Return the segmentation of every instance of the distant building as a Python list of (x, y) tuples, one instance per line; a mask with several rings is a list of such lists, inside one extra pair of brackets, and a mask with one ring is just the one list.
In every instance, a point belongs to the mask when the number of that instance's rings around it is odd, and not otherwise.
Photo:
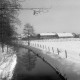
[(80, 38), (80, 34), (77, 34), (77, 37)]
[(57, 33), (40, 33), (40, 38), (46, 38), (44, 39), (49, 38), (58, 38), (58, 37)]
[(74, 35), (74, 38), (80, 38), (80, 34), (75, 33), (71, 33)]
[(74, 38), (74, 35), (72, 33), (68, 33), (64, 32), (65, 33), (58, 33), (56, 34), (60, 37), (58, 38)]

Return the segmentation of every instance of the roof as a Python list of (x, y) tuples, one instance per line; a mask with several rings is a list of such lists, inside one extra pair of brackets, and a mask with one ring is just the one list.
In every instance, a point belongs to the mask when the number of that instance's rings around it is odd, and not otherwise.
[(56, 35), (56, 33), (40, 33), (41, 36), (53, 35)]
[(57, 33), (59, 37), (73, 37), (73, 34), (71, 33)]

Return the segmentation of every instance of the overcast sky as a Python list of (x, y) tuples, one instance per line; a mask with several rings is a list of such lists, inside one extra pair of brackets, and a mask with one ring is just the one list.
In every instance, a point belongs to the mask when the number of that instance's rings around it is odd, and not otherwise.
[(33, 27), (34, 25), (35, 32), (39, 33), (44, 32), (71, 32), (80, 33), (80, 0), (24, 0), (26, 1), (22, 3), (23, 7), (30, 8), (30, 7), (33, 8), (45, 7), (46, 8), (51, 7), (51, 9), (46, 13), (41, 12), (41, 13), (37, 15), (33, 15), (33, 11), (31, 10), (23, 10), (19, 12), (19, 19), (20, 19), (22, 24), (21, 25), (21, 29), (18, 30), (21, 32), (21, 30), (24, 26), (26, 23), (30, 23)]

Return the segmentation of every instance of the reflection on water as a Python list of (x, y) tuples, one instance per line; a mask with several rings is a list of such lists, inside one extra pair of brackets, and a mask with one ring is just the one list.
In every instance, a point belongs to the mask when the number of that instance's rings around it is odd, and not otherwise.
[(14, 71), (14, 75), (12, 79), (13, 80), (25, 80), (23, 79), (28, 80), (34, 80), (32, 79), (41, 80), (46, 80), (46, 78), (50, 80), (61, 80), (57, 75), (56, 73), (50, 66), (43, 62), (44, 61), (39, 58), (29, 50), (22, 48), (20, 48), (17, 54), (18, 60), (17, 58), (17, 63), (16, 67)]
[(25, 66), (27, 71), (32, 71), (33, 68), (35, 68), (35, 63), (37, 59), (37, 58), (34, 54), (33, 55), (31, 51), (27, 50), (28, 51), (24, 54), (26, 55), (24, 55), (20, 57), (21, 56), (18, 57), (19, 59), (18, 63), (23, 64), (21, 65)]

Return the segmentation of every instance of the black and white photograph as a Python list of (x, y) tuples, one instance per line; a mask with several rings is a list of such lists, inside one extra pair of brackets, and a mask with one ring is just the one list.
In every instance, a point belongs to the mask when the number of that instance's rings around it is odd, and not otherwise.
[(80, 0), (0, 0), (0, 80), (80, 80)]

